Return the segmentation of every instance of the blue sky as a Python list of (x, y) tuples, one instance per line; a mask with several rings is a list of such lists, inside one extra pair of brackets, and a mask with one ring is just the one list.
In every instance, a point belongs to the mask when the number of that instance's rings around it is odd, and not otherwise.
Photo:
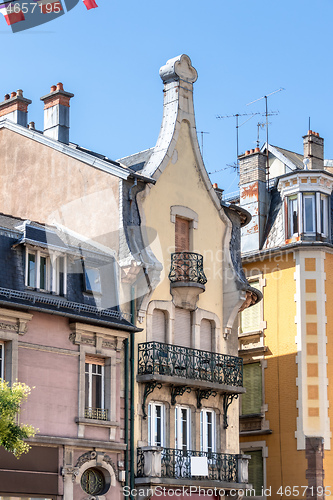
[[(211, 175), (211, 179), (228, 192), (237, 190), (238, 177), (231, 168), (225, 170), (226, 166), (236, 161), (235, 119), (218, 120), (215, 116), (264, 111), (264, 100), (250, 106), (245, 104), (281, 87), (286, 89), (269, 97), (269, 109), (280, 113), (270, 118), (269, 137), (272, 144), (302, 153), (302, 136), (307, 132), (309, 115), (312, 129), (325, 138), (325, 158), (333, 158), (333, 143), (331, 131), (332, 103), (332, 37), (333, 5), (332, 0), (299, 0), (272, 2), (258, 0), (215, 0), (184, 2), (170, 0), (166, 3), (148, 0), (142, 2), (107, 0), (97, 0), (98, 8), (87, 11), (81, 0), (74, 9), (56, 20), (24, 32), (13, 34), (1, 15), (0, 38), (3, 47), (0, 97), (21, 87), (26, 97), (34, 100), (29, 109), (29, 120), (35, 121), (37, 128), (43, 128), (43, 112), (40, 97), (48, 93), (51, 85), (62, 81), (66, 90), (75, 94), (71, 104), (71, 123), (70, 140), (115, 159), (153, 146), (157, 140), (162, 114), (162, 83), (158, 74), (159, 68), (170, 58), (182, 53), (188, 54), (198, 72), (198, 78), (194, 90), (197, 131), (210, 132), (204, 136), (204, 159), (208, 172), (225, 169)], [(239, 152), (256, 147), (258, 121), (264, 121), (264, 117), (255, 116), (239, 129)], [(265, 130), (260, 133), (261, 145), (265, 139)]]

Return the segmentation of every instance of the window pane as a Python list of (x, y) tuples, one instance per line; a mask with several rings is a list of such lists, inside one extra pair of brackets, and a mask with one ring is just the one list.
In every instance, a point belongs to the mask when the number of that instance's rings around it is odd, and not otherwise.
[(297, 197), (292, 197), (288, 199), (288, 236), (289, 238), (298, 233), (298, 202)]
[(28, 280), (27, 282), (28, 286), (34, 287), (35, 289), (36, 285), (36, 258), (35, 254), (29, 253), (28, 256)]
[(87, 370), (87, 366), (88, 366), (86, 363), (85, 381), (85, 408), (87, 408), (90, 406), (89, 403), (89, 388), (90, 384), (89, 383), (89, 371)]
[(327, 236), (328, 234), (328, 197), (324, 195), (321, 195), (320, 204), (320, 216), (321, 226), (320, 230), (323, 235)]
[(59, 257), (57, 260), (58, 264), (58, 294), (63, 296), (64, 294), (64, 259), (63, 257)]
[(242, 395), (242, 415), (251, 414), (257, 414), (261, 412), (262, 398), (262, 371), (260, 363), (252, 363), (250, 364), (245, 364), (243, 369), (244, 385), (246, 389), (246, 393)]
[(162, 410), (161, 406), (157, 405), (156, 405), (155, 409), (156, 413), (155, 424), (155, 435), (154, 439), (155, 443), (154, 442), (155, 446), (160, 446), (162, 445), (161, 441), (162, 425)]
[(47, 258), (43, 256), (41, 256), (40, 259), (40, 283), (39, 288), (42, 289), (47, 289)]
[(99, 269), (93, 268), (87, 268), (86, 266), (85, 270), (86, 290), (89, 291), (101, 293), (101, 287), (100, 274)]
[(183, 451), (187, 451), (188, 447), (188, 424), (187, 413), (187, 409), (182, 408), (181, 411), (181, 421), (182, 441), (182, 447)]
[(97, 374), (93, 374), (92, 377), (92, 407), (95, 408), (102, 408), (102, 378), (101, 376)]
[(213, 426), (212, 417), (212, 412), (208, 412), (206, 413), (207, 423), (207, 450), (208, 452), (212, 452), (213, 450), (213, 431), (212, 424)]
[(314, 220), (314, 196), (304, 196), (304, 228), (305, 232), (313, 232), (315, 231)]

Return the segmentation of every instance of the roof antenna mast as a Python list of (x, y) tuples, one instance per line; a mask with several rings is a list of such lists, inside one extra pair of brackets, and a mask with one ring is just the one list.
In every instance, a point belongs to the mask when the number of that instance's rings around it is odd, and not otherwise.
[(261, 100), (261, 99), (265, 99), (265, 106), (266, 126), (266, 141), (267, 165), (266, 163), (267, 178), (268, 186), (269, 184), (269, 164), (268, 139), (268, 116), (272, 113), (268, 113), (268, 97), (285, 89), (281, 87), (281, 88), (278, 89), (251, 102), (246, 105), (250, 105)]

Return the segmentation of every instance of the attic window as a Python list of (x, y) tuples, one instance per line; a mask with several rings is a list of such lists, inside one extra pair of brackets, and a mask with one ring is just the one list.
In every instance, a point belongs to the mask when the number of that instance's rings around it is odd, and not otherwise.
[(85, 271), (84, 275), (85, 277), (85, 288), (87, 292), (96, 293), (100, 293), (102, 292), (101, 287), (101, 283), (100, 272), (98, 268), (96, 268), (85, 265), (84, 267)]
[(293, 195), (295, 196), (290, 196), (288, 199), (288, 238), (290, 238), (294, 236), (294, 235), (298, 235), (298, 202), (297, 195)]
[(315, 233), (315, 195), (313, 194), (304, 194), (303, 196), (304, 210), (304, 233), (308, 233), (312, 234)]
[(52, 292), (59, 295), (66, 295), (66, 256), (60, 256), (52, 252), (46, 253), (45, 251), (37, 250), (27, 247), (26, 250), (26, 262), (25, 285), (30, 288), (45, 291)]

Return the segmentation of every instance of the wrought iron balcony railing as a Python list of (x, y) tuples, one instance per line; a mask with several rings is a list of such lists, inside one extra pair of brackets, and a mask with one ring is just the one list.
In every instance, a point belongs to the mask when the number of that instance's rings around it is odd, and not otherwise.
[(90, 419), (102, 420), (107, 421), (108, 419), (108, 411), (107, 409), (95, 408), (87, 407), (89, 408), (85, 408), (85, 418)]
[(243, 362), (241, 358), (233, 356), (195, 349), (157, 342), (147, 342), (138, 345), (138, 375), (157, 375), (174, 376), (189, 379), (240, 387), (243, 387)]
[[(236, 483), (239, 482), (239, 460), (242, 459), (242, 455), (237, 455), (209, 452), (194, 451), (190, 450), (186, 451), (168, 448), (162, 448), (160, 455), (160, 463), (153, 468), (156, 475), (162, 478), (185, 479), (194, 479), (207, 478), (211, 480)], [(191, 457), (207, 457), (208, 476), (192, 476), (191, 471)], [(147, 473), (147, 468), (145, 462), (145, 457), (149, 460), (148, 455), (150, 452), (138, 447), (137, 454), (137, 477), (144, 477)]]
[(198, 283), (204, 286), (207, 282), (207, 279), (204, 273), (203, 266), (203, 257), (199, 254), (191, 252), (176, 252), (171, 254), (171, 267), (169, 275), (169, 279), (172, 283), (179, 282), (183, 282)]

